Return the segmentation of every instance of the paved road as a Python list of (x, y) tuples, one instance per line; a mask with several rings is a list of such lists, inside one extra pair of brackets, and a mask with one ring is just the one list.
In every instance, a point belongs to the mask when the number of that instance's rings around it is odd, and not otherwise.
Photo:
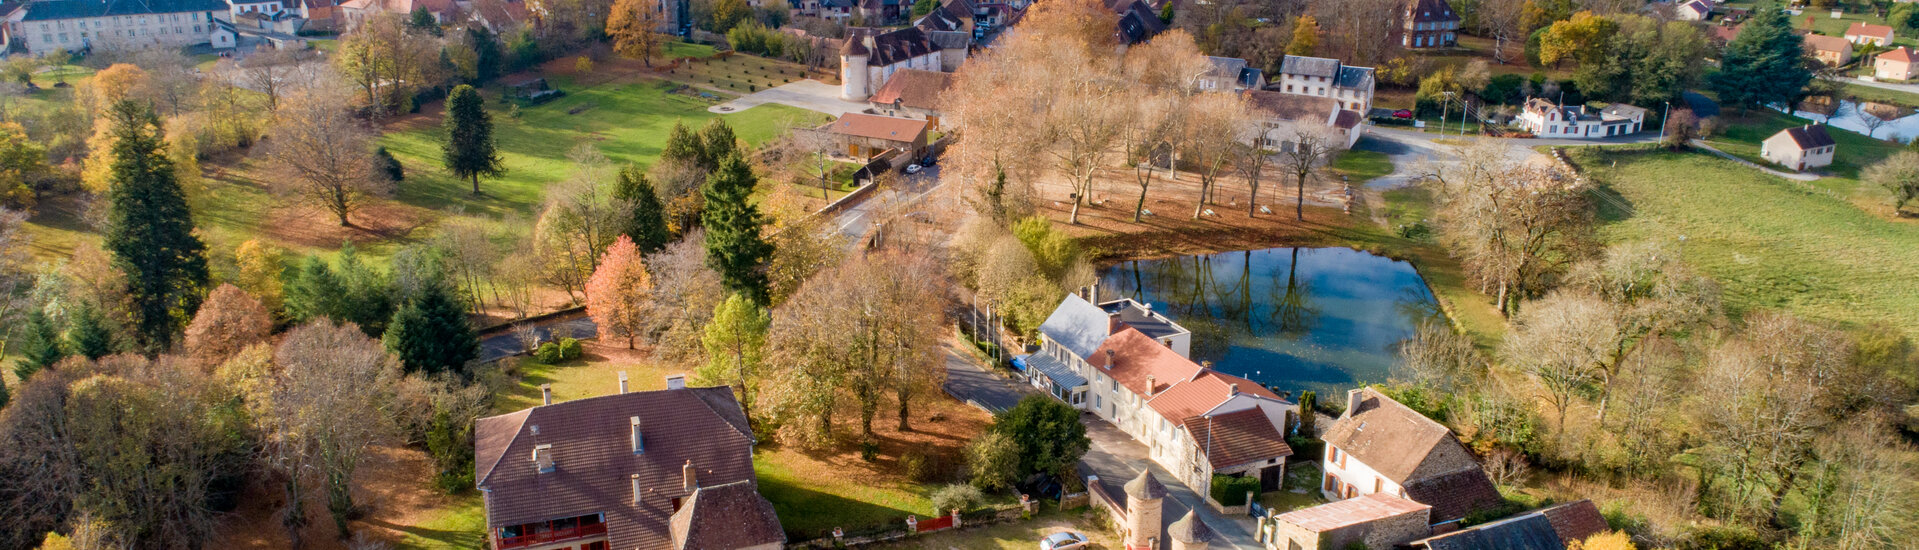
[(1436, 163), (1456, 162), (1458, 158), (1453, 152), (1453, 145), (1435, 140), (1492, 139), (1507, 145), (1511, 159), (1522, 162), (1550, 162), (1549, 158), (1532, 148), (1540, 146), (1569, 146), (1656, 143), (1659, 138), (1658, 132), (1642, 132), (1626, 136), (1587, 140), (1569, 139), (1507, 138), (1479, 138), (1437, 134), (1411, 130), (1371, 126), (1355, 145), (1353, 149), (1379, 152), (1388, 155), (1395, 168), (1391, 174), (1367, 182), (1365, 186), (1378, 190), (1395, 189), (1413, 184)]
[[(563, 337), (590, 338), (597, 334), (597, 325), (584, 312), (571, 315), (545, 319), (536, 323), (536, 328), (542, 341), (551, 341)], [(521, 352), (523, 346), (511, 328), (484, 335), (481, 339), (481, 352), (479, 358), (481, 362), (491, 361), (515, 355)]]
[(1091, 415), (1082, 415), (1082, 422), (1086, 424), (1092, 445), (1080, 464), (1082, 475), (1096, 475), (1111, 496), (1123, 498), (1122, 485), (1139, 474), (1142, 468), (1150, 468), (1154, 476), (1167, 487), (1169, 494), (1163, 505), (1162, 521), (1167, 526), (1184, 516), (1190, 508), (1198, 510), (1200, 519), (1225, 539), (1213, 541), (1213, 547), (1260, 549), (1254, 535), (1256, 523), (1250, 516), (1238, 515), (1226, 517), (1205, 504), (1202, 498), (1155, 461), (1148, 458), (1148, 448), (1112, 425)]
[(1904, 84), (1870, 81), (1855, 78), (1845, 81), (1848, 84), (1909, 93), (1919, 93), (1919, 85), (1911, 84)]
[(840, 87), (823, 83), (816, 80), (806, 79), (749, 94), (708, 108), (709, 112), (722, 113), (737, 112), (751, 107), (769, 103), (781, 104), (824, 113), (837, 117), (850, 112), (858, 112), (869, 107), (866, 103), (845, 101), (839, 98)]
[(909, 207), (941, 187), (944, 183), (941, 179), (941, 166), (934, 165), (915, 175), (900, 174), (892, 187), (877, 190), (863, 201), (838, 213), (832, 223), (848, 239), (850, 248), (859, 246), (858, 239), (868, 233), (883, 212), (893, 208), (910, 215)]
[(988, 371), (989, 367), (981, 365), (954, 343), (944, 347), (947, 377), (943, 387), (948, 394), (996, 413), (1011, 408), (1028, 395), (1041, 394), (1039, 390), (1029, 385), (1017, 383), (1005, 377)]

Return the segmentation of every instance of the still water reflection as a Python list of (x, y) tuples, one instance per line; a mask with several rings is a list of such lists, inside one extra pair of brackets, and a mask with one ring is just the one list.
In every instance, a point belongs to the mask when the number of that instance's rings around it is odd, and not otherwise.
[(1211, 361), (1214, 368), (1285, 391), (1314, 390), (1325, 398), (1361, 383), (1385, 382), (1395, 361), (1398, 343), (1410, 336), (1421, 321), (1441, 315), (1430, 291), (1410, 263), (1347, 248), (1278, 248), (1261, 250), (1123, 262), (1102, 271), (1102, 290), (1145, 302), (1194, 332), (1192, 343), (1193, 360)]

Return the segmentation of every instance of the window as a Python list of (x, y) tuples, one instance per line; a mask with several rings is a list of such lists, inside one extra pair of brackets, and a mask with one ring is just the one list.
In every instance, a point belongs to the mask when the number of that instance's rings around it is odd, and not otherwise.
[(1340, 484), (1340, 482), (1337, 476), (1328, 475), (1324, 481), (1323, 490), (1331, 492), (1337, 490)]
[(1376, 477), (1375, 480), (1375, 486), (1373, 490), (1375, 493), (1383, 491), (1383, 479)]

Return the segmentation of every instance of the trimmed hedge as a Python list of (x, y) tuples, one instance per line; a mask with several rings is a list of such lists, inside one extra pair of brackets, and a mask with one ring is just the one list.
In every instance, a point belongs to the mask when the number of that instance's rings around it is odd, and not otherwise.
[(1256, 494), (1260, 487), (1260, 479), (1252, 476), (1230, 476), (1217, 474), (1212, 477), (1210, 494), (1214, 500), (1225, 506), (1238, 506), (1247, 504), (1248, 492)]

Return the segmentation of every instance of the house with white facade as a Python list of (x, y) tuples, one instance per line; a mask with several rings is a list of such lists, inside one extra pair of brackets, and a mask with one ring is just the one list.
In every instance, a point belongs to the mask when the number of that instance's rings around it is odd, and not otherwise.
[(1342, 108), (1365, 114), (1371, 107), (1376, 84), (1374, 68), (1368, 67), (1347, 66), (1335, 59), (1314, 57), (1287, 55), (1282, 60), (1279, 72), (1266, 89), (1283, 93), (1332, 98)]
[(39, 55), (59, 50), (78, 51), (98, 50), (127, 51), (151, 48), (174, 48), (202, 44), (222, 47), (216, 40), (221, 22), (230, 21), (229, 5), (222, 0), (164, 0), (103, 2), (98, 0), (50, 0), (23, 4), (6, 15), (8, 47)]
[(1085, 297), (1069, 294), (1039, 330), (1045, 339), (1039, 352), (1021, 358), (1032, 382), (1055, 396), (1112, 424), (1149, 448), (1149, 456), (1197, 492), (1207, 494), (1213, 475), (1258, 476), (1264, 490), (1277, 490), (1283, 478), (1285, 458), (1293, 453), (1283, 437), (1297, 406), (1252, 381), (1204, 367), (1189, 360), (1191, 332), (1143, 304), (1124, 298), (1095, 305), (1096, 291), (1088, 290)]
[(1429, 519), (1434, 526), (1459, 521), (1471, 512), (1499, 505), (1503, 499), (1472, 453), (1445, 427), (1370, 387), (1349, 390), (1345, 412), (1321, 435), (1326, 444), (1322, 473), (1321, 491), (1328, 500), (1348, 499), (1376, 493), (1386, 493), (1433, 507)]
[(961, 33), (946, 33), (960, 35), (958, 40), (936, 40), (929, 32), (917, 27), (907, 27), (885, 32), (876, 29), (850, 29), (840, 51), (842, 91), (841, 98), (848, 101), (864, 102), (888, 82), (896, 72), (909, 69), (946, 72), (947, 63), (946, 56), (965, 56), (969, 40)]
[(1585, 106), (1566, 106), (1541, 98), (1529, 99), (1517, 120), (1528, 131), (1541, 138), (1566, 138), (1585, 139), (1621, 136), (1637, 133), (1643, 129), (1647, 110), (1638, 107), (1624, 104), (1613, 104), (1601, 109), (1595, 109)]
[(1359, 111), (1341, 108), (1339, 101), (1331, 98), (1297, 94), (1290, 94), (1268, 90), (1248, 90), (1244, 93), (1252, 107), (1253, 116), (1257, 117), (1267, 149), (1284, 152), (1292, 151), (1300, 135), (1299, 128), (1324, 126), (1341, 138), (1340, 149), (1350, 149), (1364, 131), (1364, 118)]
[(1828, 166), (1832, 163), (1836, 149), (1836, 142), (1828, 132), (1824, 124), (1811, 124), (1798, 127), (1786, 128), (1762, 141), (1761, 157), (1771, 162), (1799, 171)]

